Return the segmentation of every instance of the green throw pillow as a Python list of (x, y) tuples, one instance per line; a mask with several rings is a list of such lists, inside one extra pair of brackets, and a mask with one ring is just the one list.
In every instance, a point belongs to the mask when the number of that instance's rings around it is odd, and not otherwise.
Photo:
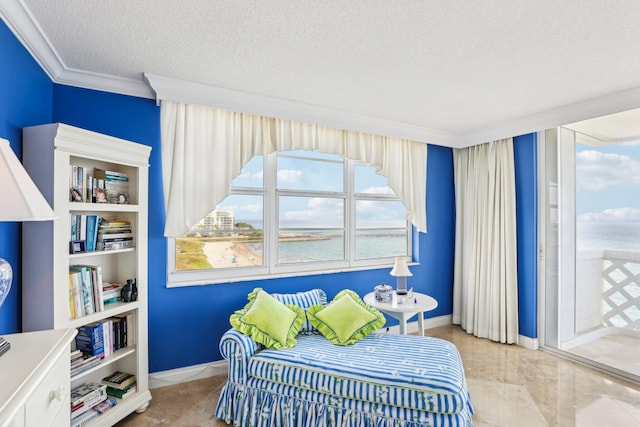
[(383, 314), (374, 308), (365, 304), (356, 293), (350, 290), (343, 290), (336, 295), (332, 302), (325, 306), (321, 305), (313, 305), (307, 309), (307, 315), (311, 324), (315, 327), (331, 342), (338, 345), (352, 345), (374, 331), (384, 326), (386, 320)]
[(305, 314), (303, 310), (295, 305), (283, 304), (260, 288), (255, 288), (248, 296), (249, 302), (244, 308), (233, 313), (230, 318), (230, 322), (233, 328), (251, 337), (257, 342), (263, 344), (265, 347), (279, 349), (292, 347), (296, 345), (296, 338), (305, 320)]

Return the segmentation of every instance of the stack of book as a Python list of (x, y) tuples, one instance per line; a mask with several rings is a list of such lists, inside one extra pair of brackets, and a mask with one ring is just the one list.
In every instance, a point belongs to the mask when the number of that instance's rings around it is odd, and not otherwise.
[(133, 246), (133, 235), (130, 221), (122, 219), (113, 219), (102, 218), (98, 227), (97, 242), (97, 246), (98, 250), (110, 250), (132, 248)]
[(103, 295), (103, 301), (105, 306), (108, 306), (110, 304), (116, 303), (121, 301), (121, 297), (122, 285), (114, 283), (108, 283), (103, 285), (102, 291)]
[(78, 331), (75, 339), (76, 349), (81, 351), (84, 355), (89, 357), (94, 356), (100, 359), (105, 358), (104, 349), (104, 337), (103, 324), (100, 322), (95, 322), (81, 326), (77, 329)]
[(106, 384), (89, 383), (79, 386), (71, 391), (71, 427), (81, 426), (101, 413), (94, 409), (98, 405), (108, 399)]
[(106, 393), (110, 396), (116, 397), (124, 399), (136, 392), (136, 379), (135, 375), (120, 371), (117, 371), (112, 374), (102, 379), (102, 384), (106, 386)]
[(71, 377), (72, 377), (93, 367), (100, 364), (100, 358), (94, 355), (92, 356), (85, 355), (81, 350), (75, 350), (71, 352), (70, 367), (70, 373)]
[(113, 171), (107, 171), (99, 169), (94, 169), (94, 177), (97, 181), (97, 187), (105, 190), (108, 203), (128, 203), (128, 175), (125, 173)]

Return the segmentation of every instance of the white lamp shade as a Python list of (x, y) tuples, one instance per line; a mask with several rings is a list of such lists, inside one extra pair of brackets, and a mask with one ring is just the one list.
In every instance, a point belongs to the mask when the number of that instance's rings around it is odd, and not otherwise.
[(56, 218), (55, 214), (12, 150), (7, 140), (0, 138), (0, 221), (14, 222), (19, 221), (37, 221), (52, 220)]
[(400, 277), (412, 276), (412, 274), (408, 267), (404, 258), (402, 257), (396, 257), (393, 269), (391, 270), (390, 275)]

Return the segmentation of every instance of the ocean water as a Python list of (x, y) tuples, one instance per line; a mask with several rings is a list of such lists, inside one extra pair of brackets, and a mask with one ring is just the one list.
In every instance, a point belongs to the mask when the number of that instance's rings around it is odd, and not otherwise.
[[(283, 233), (311, 237), (309, 240), (291, 241), (279, 241), (279, 262), (303, 262), (344, 259), (344, 241), (343, 234), (335, 231), (325, 231), (302, 229), (289, 229)], [(356, 253), (357, 259), (365, 259), (406, 255), (407, 241), (407, 233), (403, 230), (394, 231), (388, 230), (381, 231), (373, 230), (357, 231), (356, 242)], [(319, 240), (310, 240), (315, 238)]]
[(622, 251), (636, 252), (640, 253), (640, 222), (578, 222), (576, 226), (576, 246), (577, 250), (587, 250), (604, 249)]

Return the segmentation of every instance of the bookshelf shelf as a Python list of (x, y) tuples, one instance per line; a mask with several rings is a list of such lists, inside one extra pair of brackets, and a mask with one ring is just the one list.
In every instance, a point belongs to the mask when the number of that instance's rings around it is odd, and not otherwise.
[[(127, 345), (102, 358), (100, 363), (70, 377), (71, 389), (88, 383), (97, 382), (116, 371), (135, 374), (137, 382), (137, 392), (124, 399), (119, 399), (117, 405), (88, 422), (88, 426), (111, 426), (132, 412), (145, 410), (151, 398), (148, 387), (147, 290), (147, 267), (148, 166), (150, 147), (63, 124), (49, 124), (23, 128), (23, 162), (30, 175), (56, 213), (57, 219), (49, 222), (27, 222), (23, 224), (22, 323), (24, 332), (51, 329), (81, 328), (99, 323), (106, 324), (126, 319)], [(85, 228), (85, 218), (87, 224), (92, 220), (105, 243), (108, 232), (111, 239), (132, 240), (134, 247), (108, 250), (90, 251), (70, 254), (70, 241), (74, 240), (73, 249), (85, 249), (75, 245), (79, 221), (89, 237), (89, 227)], [(135, 278), (138, 291), (137, 301), (109, 303), (100, 311), (100, 297), (87, 299), (77, 299), (78, 295), (101, 294), (102, 288), (99, 283), (122, 283)], [(126, 193), (127, 204), (108, 203), (72, 202), (77, 187), (86, 201), (94, 199), (91, 188), (105, 188), (108, 195)], [(73, 272), (87, 266), (96, 275), (81, 283), (93, 282), (94, 286), (75, 287), (69, 269), (73, 266)], [(84, 177), (104, 171), (128, 184), (109, 182), (105, 172), (104, 182), (78, 179), (81, 169)], [(106, 227), (95, 220), (94, 215), (110, 220)], [(91, 313), (72, 318), (72, 311)], [(75, 350), (78, 337), (68, 350)], [(79, 182), (93, 183), (80, 188)], [(105, 186), (93, 187), (96, 182)], [(115, 247), (126, 246), (116, 242)], [(66, 408), (69, 418), (72, 410)], [(124, 343), (123, 332), (119, 336)]]
[(89, 203), (73, 202), (75, 203), (70, 203), (69, 213), (80, 212), (80, 213), (87, 212), (94, 212), (101, 213), (99, 212), (112, 213), (133, 212), (137, 212), (139, 208), (138, 205), (129, 204)]
[(104, 365), (108, 365), (113, 363), (119, 360), (132, 354), (136, 351), (136, 345), (132, 345), (125, 348), (118, 350), (112, 354), (104, 358), (100, 364), (78, 374), (71, 377), (71, 382), (75, 383), (101, 369)]
[(105, 310), (90, 314), (77, 318), (69, 319), (69, 327), (77, 328), (83, 325), (99, 321), (102, 319), (111, 317), (128, 312), (137, 310), (139, 307), (139, 303), (137, 302), (130, 302), (126, 303), (120, 302), (110, 304), (105, 306)]
[(69, 258), (70, 260), (86, 258), (98, 256), (103, 256), (114, 255), (129, 252), (135, 252), (137, 248), (126, 248), (124, 249), (100, 250), (89, 252), (85, 252), (74, 254), (69, 254)]

